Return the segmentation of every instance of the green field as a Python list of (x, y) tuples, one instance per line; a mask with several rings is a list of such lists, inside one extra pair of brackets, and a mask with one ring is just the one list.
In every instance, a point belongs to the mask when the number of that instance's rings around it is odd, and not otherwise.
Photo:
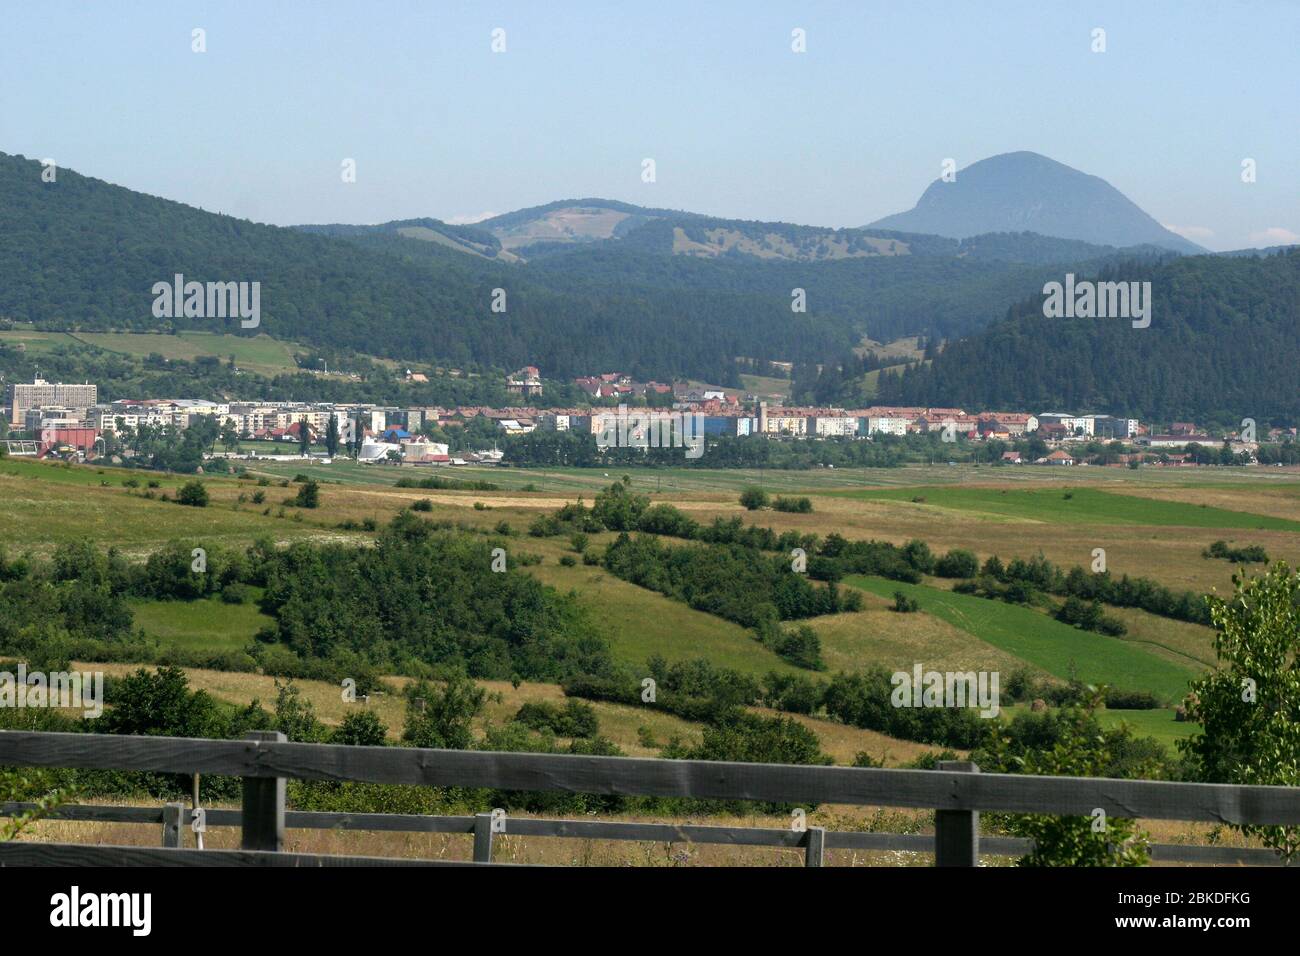
[(188, 331), (175, 334), (70, 332), (32, 331), (0, 332), (0, 341), (24, 344), (30, 353), (41, 354), (59, 346), (86, 346), (136, 358), (143, 358), (155, 352), (168, 359), (190, 361), (201, 356), (210, 356), (225, 361), (233, 355), (238, 368), (269, 377), (297, 372), (299, 368), (293, 357), (293, 344), (271, 338), (265, 334), (251, 335), (222, 334)]
[(1169, 748), (1172, 754), (1175, 750), (1175, 741), (1200, 733), (1201, 729), (1198, 724), (1189, 722), (1176, 722), (1175, 717), (1175, 709), (1134, 710), (1111, 710), (1103, 709), (1097, 713), (1102, 726), (1109, 728), (1124, 723), (1129, 725), (1136, 737), (1152, 737)]
[(226, 604), (216, 597), (192, 601), (133, 600), (129, 602), (136, 626), (143, 629), (149, 636), (158, 638), (164, 645), (192, 650), (237, 651), (247, 646), (261, 628), (274, 624), (274, 620), (260, 612), (255, 602), (260, 596), (258, 589), (252, 588), (249, 602), (244, 604)]
[(1071, 486), (1047, 489), (999, 489), (944, 486), (897, 489), (873, 489), (838, 493), (845, 496), (866, 500), (910, 501), (926, 507), (980, 513), (995, 518), (1000, 517), (1065, 524), (1154, 526), (1300, 531), (1300, 521), (1209, 506), (1126, 495), (1096, 488)]
[(1170, 701), (1181, 701), (1197, 671), (1147, 652), (1143, 647), (1118, 639), (1076, 629), (1032, 609), (969, 595), (959, 594), (924, 585), (912, 585), (877, 577), (851, 576), (845, 582), (886, 598), (898, 590), (917, 600), (922, 611), (940, 618), (994, 646), (1060, 678), (1074, 677), (1087, 683), (1108, 685), (1127, 690), (1148, 690)]

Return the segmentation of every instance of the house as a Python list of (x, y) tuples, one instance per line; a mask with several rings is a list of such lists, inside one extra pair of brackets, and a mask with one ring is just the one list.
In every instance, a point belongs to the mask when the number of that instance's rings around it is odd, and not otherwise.
[(1009, 464), (1019, 464), (1023, 463), (1023, 459), (1021, 453), (1018, 451), (1006, 451), (1001, 456), (1001, 462)]
[(543, 388), (539, 369), (534, 366), (526, 366), (507, 376), (506, 387), (507, 391), (521, 395), (525, 400), (542, 394)]
[(1067, 466), (1075, 465), (1076, 461), (1070, 454), (1061, 449), (1057, 449), (1045, 457), (1037, 460), (1036, 464), (1041, 464)]
[(1005, 432), (1017, 437), (1036, 430), (1039, 425), (1038, 417), (1025, 413), (1003, 412), (988, 412), (979, 416), (981, 423), (981, 431), (985, 431), (983, 423), (988, 422), (995, 426), (992, 430), (996, 432)]

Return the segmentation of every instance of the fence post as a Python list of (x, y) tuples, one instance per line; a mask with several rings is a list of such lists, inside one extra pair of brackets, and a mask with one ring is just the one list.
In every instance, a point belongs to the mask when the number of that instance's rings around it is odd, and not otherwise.
[(825, 841), (825, 827), (810, 827), (806, 829), (805, 850), (805, 867), (822, 867)]
[[(937, 809), (935, 816), (935, 867), (979, 866), (979, 811)], [(935, 769), (942, 771), (979, 773), (979, 767), (972, 761), (938, 761)]]
[(180, 803), (168, 803), (163, 806), (162, 819), (162, 846), (166, 848), (181, 848), (181, 823), (184, 812), (184, 806)]
[(494, 835), (492, 829), (492, 813), (477, 813), (475, 817), (473, 858), (475, 862), (492, 863)]
[[(285, 778), (242, 777), (242, 849), (249, 850), (282, 851), (284, 838), (286, 782)], [(254, 741), (283, 742), (288, 741), (286, 735), (278, 731), (259, 731), (246, 734), (245, 739)]]

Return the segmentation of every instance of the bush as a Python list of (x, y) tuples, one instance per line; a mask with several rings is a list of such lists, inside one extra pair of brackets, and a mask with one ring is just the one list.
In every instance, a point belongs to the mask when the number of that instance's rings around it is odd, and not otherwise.
[(820, 639), (816, 632), (808, 625), (799, 625), (793, 628), (782, 631), (776, 641), (773, 649), (781, 658), (798, 667), (811, 670), (824, 670), (826, 666), (822, 659)]
[(919, 602), (900, 591), (893, 592), (894, 603), (893, 610), (899, 613), (911, 613), (919, 611)]
[(740, 496), (740, 504), (750, 511), (758, 510), (768, 505), (769, 501), (769, 495), (763, 490), (756, 487), (751, 487), (745, 489)]
[(575, 556), (568, 554), (564, 554), (559, 558), (559, 562), (562, 566), (569, 567), (574, 567), (577, 562)]
[(562, 708), (547, 701), (524, 703), (513, 719), (537, 731), (548, 731), (560, 737), (579, 738), (591, 738), (597, 735), (599, 728), (596, 712), (591, 705), (576, 699), (569, 699)]
[(320, 500), (319, 485), (315, 480), (307, 479), (299, 488), (293, 502), (296, 507), (312, 509), (317, 508)]
[(241, 605), (247, 603), (250, 596), (250, 590), (246, 585), (236, 582), (231, 582), (224, 587), (220, 592), (220, 596), (223, 603), (235, 605)]
[(808, 497), (793, 498), (778, 496), (773, 502), (772, 507), (777, 511), (791, 513), (810, 513), (814, 510), (811, 501)]
[(978, 561), (974, 553), (963, 549), (954, 549), (938, 559), (935, 565), (935, 574), (940, 577), (965, 579), (976, 577), (979, 568)]
[(197, 480), (192, 480), (184, 485), (180, 490), (177, 497), (177, 502), (182, 505), (197, 507), (206, 507), (209, 502), (209, 495), (203, 483)]

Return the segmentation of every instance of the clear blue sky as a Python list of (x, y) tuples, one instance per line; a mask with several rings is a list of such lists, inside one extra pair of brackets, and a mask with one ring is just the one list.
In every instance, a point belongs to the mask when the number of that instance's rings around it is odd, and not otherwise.
[[(1108, 180), (1160, 221), (1217, 250), (1300, 239), (1300, 1), (1155, 2), (734, 2), (389, 2), (365, 0), (301, 2), (59, 2), (5, 3), (0, 44), (0, 150), (44, 159), (131, 188), (263, 222), (375, 222), (408, 217), (468, 218), (566, 198), (596, 196), (733, 217), (852, 227), (912, 206), (947, 156), (962, 166), (995, 153), (1031, 149)], [(1258, 161), (1258, 182), (1242, 184), (1239, 164), (1247, 156)], [(807, 30), (807, 53), (791, 52), (791, 29)], [(1106, 29), (1107, 52), (1090, 52), (1092, 28)], [(342, 159), (357, 160), (357, 183), (340, 181)], [(190, 52), (194, 27), (206, 29), (207, 53)], [(640, 181), (644, 157), (657, 160), (657, 183)], [(491, 30), (505, 28), (507, 52), (491, 53)]]

